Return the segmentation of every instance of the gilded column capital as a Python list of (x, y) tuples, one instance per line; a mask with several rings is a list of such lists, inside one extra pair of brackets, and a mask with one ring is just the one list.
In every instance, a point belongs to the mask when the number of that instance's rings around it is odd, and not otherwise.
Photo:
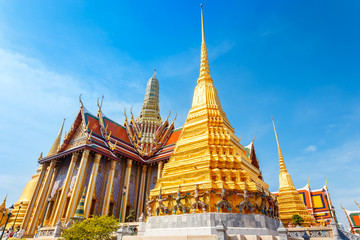
[(87, 158), (89, 156), (90, 152), (90, 150), (88, 149), (84, 149), (82, 156), (85, 158)]
[(116, 165), (116, 161), (114, 160), (111, 161), (110, 170), (114, 171), (112, 170), (115, 170)]
[(146, 173), (147, 167), (147, 165), (142, 165), (142, 173)]
[(128, 159), (127, 162), (127, 167), (130, 168), (132, 167), (132, 162), (133, 160), (132, 159)]
[(54, 169), (56, 166), (57, 162), (53, 161), (50, 163), (50, 168)]
[(94, 163), (99, 163), (101, 159), (101, 157), (102, 155), (98, 153), (95, 154)]
[(74, 161), (76, 163), (77, 160), (79, 155), (79, 152), (73, 152), (72, 155), (71, 161)]
[(47, 167), (50, 165), (47, 161), (46, 163), (43, 163), (41, 167), (43, 171), (46, 171)]

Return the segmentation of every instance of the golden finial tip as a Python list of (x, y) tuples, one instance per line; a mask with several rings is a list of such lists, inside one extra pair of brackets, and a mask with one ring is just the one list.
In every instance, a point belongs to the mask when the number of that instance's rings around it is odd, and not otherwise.
[(202, 9), (203, 5), (203, 4), (201, 3), (200, 5)]
[(81, 98), (82, 94), (82, 92), (79, 96), (79, 102), (81, 103), (81, 107), (83, 107), (83, 103)]

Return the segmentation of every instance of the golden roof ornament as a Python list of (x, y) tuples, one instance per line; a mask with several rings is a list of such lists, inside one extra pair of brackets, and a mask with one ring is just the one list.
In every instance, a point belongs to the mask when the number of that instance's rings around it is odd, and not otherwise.
[(355, 204), (360, 208), (360, 206), (354, 199)]
[(47, 156), (47, 157), (50, 156), (55, 155), (60, 147), (61, 142), (61, 138), (64, 125), (66, 119), (64, 117), (64, 119), (58, 134)]

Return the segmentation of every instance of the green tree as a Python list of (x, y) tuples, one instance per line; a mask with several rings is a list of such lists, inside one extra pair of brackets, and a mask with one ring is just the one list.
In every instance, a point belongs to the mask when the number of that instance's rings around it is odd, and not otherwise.
[(295, 225), (297, 225), (301, 226), (301, 223), (305, 221), (303, 219), (300, 215), (296, 214), (292, 216), (292, 220)]
[(100, 217), (96, 216), (95, 217), (87, 219), (81, 222), (78, 222), (74, 224), (69, 228), (64, 231), (61, 236), (61, 240), (91, 240), (95, 239), (100, 240), (111, 240), (111, 234), (118, 229), (120, 224), (113, 217), (105, 216)]

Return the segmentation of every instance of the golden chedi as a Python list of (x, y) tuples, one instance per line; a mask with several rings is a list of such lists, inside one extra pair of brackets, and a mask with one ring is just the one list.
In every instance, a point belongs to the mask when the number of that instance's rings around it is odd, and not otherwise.
[[(251, 159), (247, 156), (245, 148), (241, 145), (221, 106), (217, 91), (210, 75), (209, 64), (205, 39), (203, 13), (201, 8), (202, 37), (201, 52), (200, 74), (194, 92), (192, 106), (189, 112), (173, 154), (170, 158), (169, 162), (165, 164), (162, 176), (157, 182), (155, 188), (151, 190), (147, 208), (148, 215), (165, 214), (172, 212), (180, 214), (185, 212), (173, 210), (174, 206), (179, 206), (179, 201), (185, 205), (187, 212), (239, 212), (238, 206), (246, 197), (251, 204), (244, 208), (244, 212), (253, 212), (260, 213), (262, 209), (255, 209), (256, 206), (267, 205), (267, 200), (273, 199), (268, 190), (268, 186), (262, 179), (260, 170), (251, 163)], [(246, 188), (248, 196), (243, 196)], [(182, 201), (178, 197), (185, 197)]]
[(292, 216), (297, 214), (297, 215), (301, 216), (304, 221), (302, 224), (304, 226), (310, 226), (314, 221), (313, 217), (310, 214), (295, 187), (291, 178), (291, 177), (286, 168), (281, 149), (279, 143), (274, 121), (273, 120), (273, 125), (276, 139), (278, 148), (279, 160), (280, 165), (279, 184), (278, 200), (279, 216), (281, 220), (285, 226), (292, 222)]
[[(33, 175), (31, 180), (27, 183), (20, 197), (16, 203), (14, 205), (14, 209), (11, 216), (9, 220), (9, 225), (11, 225), (11, 227), (15, 220), (15, 227), (20, 226), (21, 226), (22, 223), (25, 217), (27, 210), (31, 204), (30, 202), (34, 192), (38, 191), (38, 189), (36, 189), (37, 182), (39, 178), (41, 170), (41, 166), (37, 169), (37, 173)], [(56, 139), (49, 152), (47, 156), (51, 156), (56, 154), (59, 147), (61, 143), (61, 136), (63, 129), (65, 121), (65, 119), (64, 119)], [(39, 159), (39, 161), (42, 157), (42, 152)], [(32, 205), (35, 205), (33, 202)]]

